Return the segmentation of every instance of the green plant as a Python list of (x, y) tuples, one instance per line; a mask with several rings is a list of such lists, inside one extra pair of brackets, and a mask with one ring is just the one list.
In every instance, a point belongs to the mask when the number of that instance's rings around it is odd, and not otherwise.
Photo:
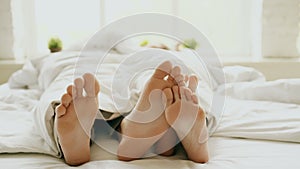
[(53, 38), (51, 38), (48, 42), (48, 48), (51, 52), (52, 53), (61, 51), (63, 46), (62, 41), (57, 37)]
[(141, 42), (140, 45), (142, 47), (143, 47), (149, 44), (148, 40), (145, 40)]
[(196, 40), (192, 38), (193, 39), (187, 39), (182, 42), (177, 43), (176, 48), (175, 46), (175, 50), (180, 51), (184, 48), (188, 48), (194, 50), (199, 46)]
[(184, 40), (183, 45), (185, 48), (189, 48), (195, 50), (198, 45), (196, 40), (194, 39), (186, 39), (188, 40)]

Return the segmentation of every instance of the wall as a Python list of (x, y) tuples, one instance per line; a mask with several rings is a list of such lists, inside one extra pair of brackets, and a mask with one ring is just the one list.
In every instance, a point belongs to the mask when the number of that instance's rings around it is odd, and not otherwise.
[(1, 0), (0, 3), (0, 45), (0, 59), (6, 59), (13, 58), (14, 56), (13, 46), (14, 42), (13, 26), (11, 6), (11, 0)]
[(34, 0), (1, 0), (0, 3), (0, 46), (0, 59), (10, 59), (23, 60), (26, 55), (33, 55), (32, 51), (35, 50), (35, 33), (34, 4)]
[(263, 9), (262, 32), (262, 55), (266, 57), (298, 57), (299, 55), (297, 49), (297, 38), (299, 31), (299, 13), (300, 15), (299, 8), (299, 0), (263, 0)]

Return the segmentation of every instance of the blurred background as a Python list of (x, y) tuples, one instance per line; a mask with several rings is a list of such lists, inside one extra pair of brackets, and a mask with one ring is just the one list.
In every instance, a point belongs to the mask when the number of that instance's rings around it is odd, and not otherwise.
[(67, 48), (78, 41), (90, 36), (102, 27), (120, 18), (134, 14), (146, 12), (155, 12), (168, 14), (177, 16), (191, 23), (206, 35), (214, 45), (222, 60), (227, 58), (239, 60), (247, 60), (265, 58), (296, 58), (300, 55), (297, 50), (297, 40), (299, 29), (299, 0), (25, 0), (0, 0), (0, 59), (11, 59), (22, 60), (34, 57), (40, 54), (49, 52), (47, 44), (50, 38), (54, 37), (58, 37), (62, 40), (64, 48)]

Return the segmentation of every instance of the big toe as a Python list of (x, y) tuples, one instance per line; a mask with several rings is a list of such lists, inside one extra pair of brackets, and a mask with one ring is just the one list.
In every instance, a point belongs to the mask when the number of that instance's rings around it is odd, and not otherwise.
[(184, 80), (182, 79), (184, 79), (182, 74), (181, 73), (181, 68), (179, 66), (175, 66), (174, 69), (173, 67), (170, 73), (170, 76), (168, 76), (168, 81), (174, 84), (180, 84), (178, 83)]
[(63, 116), (66, 112), (66, 108), (61, 104), (57, 106), (55, 110), (57, 118), (58, 117), (59, 118)]
[(172, 63), (170, 61), (166, 61), (162, 63), (156, 68), (156, 69), (153, 75), (156, 78), (162, 79), (169, 75), (170, 75), (172, 68)]
[(87, 95), (87, 96), (92, 97), (96, 96), (96, 94), (97, 96), (100, 90), (100, 86), (94, 75), (90, 74), (91, 73), (87, 73), (83, 75), (84, 83), (84, 89)]

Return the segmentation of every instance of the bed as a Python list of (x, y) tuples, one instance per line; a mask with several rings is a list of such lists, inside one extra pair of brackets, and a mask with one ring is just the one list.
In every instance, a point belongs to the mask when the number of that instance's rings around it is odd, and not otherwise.
[[(158, 156), (129, 162), (118, 161), (116, 156), (93, 143), (91, 149), (91, 161), (77, 168), (192, 168), (203, 169), (232, 168), (268, 168), (277, 169), (287, 167), (293, 169), (300, 168), (299, 156), (300, 152), (300, 79), (281, 79), (274, 81), (267, 81), (263, 73), (251, 67), (229, 65), (221, 68), (225, 72), (226, 84), (217, 86), (214, 90), (220, 95), (226, 98), (223, 109), (222, 116), (211, 117), (209, 145), (210, 161), (205, 164), (199, 164), (187, 160), (184, 151), (179, 147), (176, 154), (171, 157)], [(73, 71), (79, 51), (71, 50), (28, 61), (21, 70), (12, 75), (7, 83), (0, 86), (0, 168), (71, 168), (60, 158), (60, 154), (53, 129), (53, 106), (65, 90), (63, 86), (70, 84), (75, 75), (81, 71)], [(104, 61), (102, 72), (96, 72), (102, 84), (102, 93), (99, 97), (101, 109), (113, 110), (109, 88), (112, 79), (111, 70), (122, 61), (120, 53), (112, 53), (110, 59)], [(146, 78), (138, 77), (140, 82), (132, 86), (128, 104), (126, 101), (124, 104), (133, 106), (137, 99)], [(119, 142), (104, 135), (97, 140), (110, 146), (116, 146)], [(200, 81), (200, 95), (210, 95), (211, 90)], [(202, 98), (203, 106), (208, 109), (211, 97)], [(86, 57), (84, 66), (90, 66), (90, 57)], [(127, 106), (121, 108), (125, 112), (133, 108)], [(91, 57), (101, 52), (96, 51)], [(179, 55), (190, 54), (184, 52)], [(294, 76), (299, 77), (299, 74)]]

